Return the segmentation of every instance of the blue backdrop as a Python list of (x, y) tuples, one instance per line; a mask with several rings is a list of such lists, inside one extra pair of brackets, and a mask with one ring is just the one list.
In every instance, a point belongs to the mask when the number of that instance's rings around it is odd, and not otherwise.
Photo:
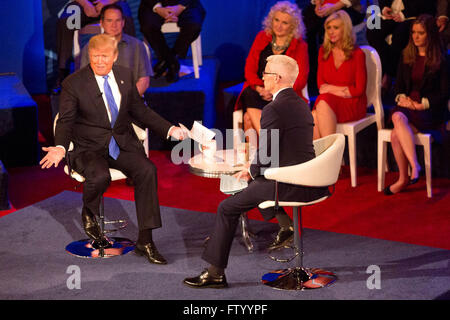
[(2, 49), (0, 51), (0, 73), (11, 72), (15, 72), (30, 93), (39, 93), (46, 92), (46, 75), (44, 51), (43, 28), (42, 11), (41, 0), (16, 0), (12, 1), (0, 1), (0, 41)]

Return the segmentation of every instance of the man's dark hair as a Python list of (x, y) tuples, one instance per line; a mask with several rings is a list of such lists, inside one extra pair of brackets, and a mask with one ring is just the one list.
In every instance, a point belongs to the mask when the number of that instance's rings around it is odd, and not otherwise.
[(110, 9), (114, 9), (119, 11), (121, 12), (122, 20), (124, 19), (123, 16), (123, 10), (121, 6), (115, 3), (111, 4), (110, 4), (103, 7), (100, 14), (100, 20), (104, 21), (104, 17), (106, 10)]

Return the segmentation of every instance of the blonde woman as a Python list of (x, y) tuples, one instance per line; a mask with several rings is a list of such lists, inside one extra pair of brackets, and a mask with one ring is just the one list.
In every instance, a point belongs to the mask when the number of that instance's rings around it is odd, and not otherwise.
[(315, 123), (314, 132), (314, 140), (331, 134), (336, 133), (336, 124), (341, 122), (354, 121), (362, 118), (366, 113), (366, 78), (365, 55), (363, 51), (355, 45), (355, 35), (353, 34), (351, 21), (349, 15), (344, 11), (340, 10), (330, 15), (325, 22), (325, 34), (323, 46), (319, 49), (318, 64), (317, 83), (319, 90), (319, 95), (316, 100), (313, 113)]
[(273, 6), (263, 22), (263, 30), (258, 33), (254, 41), (246, 60), (245, 71), (245, 81), (243, 89), (238, 98), (235, 109), (243, 109), (244, 115), (244, 130), (253, 129), (259, 134), (260, 127), (261, 111), (265, 105), (272, 101), (272, 94), (264, 87), (263, 74), (266, 64), (266, 58), (271, 55), (276, 55), (283, 54), (291, 57), (296, 60), (300, 70), (299, 74), (294, 84), (294, 89), (297, 94), (307, 102), (306, 98), (302, 96), (301, 90), (305, 87), (307, 81), (309, 70), (307, 43), (303, 40), (305, 30), (302, 19), (301, 11), (296, 4), (286, 1), (280, 1)]

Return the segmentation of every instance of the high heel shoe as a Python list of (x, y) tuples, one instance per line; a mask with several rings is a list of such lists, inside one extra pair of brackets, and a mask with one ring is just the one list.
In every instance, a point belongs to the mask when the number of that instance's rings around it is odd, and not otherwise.
[(385, 195), (390, 196), (394, 195), (394, 194), (390, 189), (391, 185), (390, 185), (386, 187), (383, 191)]
[(411, 179), (410, 178), (409, 185), (417, 184), (416, 183), (418, 182), (419, 178), (419, 175), (418, 177)]
[[(414, 178), (410, 177), (409, 185), (412, 185), (417, 183), (420, 177), (420, 171), (421, 169), (419, 165), (417, 173), (417, 177)], [(412, 171), (411, 173), (413, 173)]]

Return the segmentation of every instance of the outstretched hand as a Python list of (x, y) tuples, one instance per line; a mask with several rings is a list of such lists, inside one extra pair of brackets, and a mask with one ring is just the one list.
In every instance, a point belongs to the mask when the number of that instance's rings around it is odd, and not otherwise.
[(64, 158), (65, 152), (63, 148), (59, 147), (43, 147), (42, 150), (48, 152), (40, 162), (39, 164), (40, 164), (42, 169), (47, 169), (53, 166), (57, 167), (60, 161)]
[(187, 133), (182, 129), (179, 127), (172, 127), (169, 133), (169, 137), (170, 136), (177, 140), (183, 140), (187, 137)]

